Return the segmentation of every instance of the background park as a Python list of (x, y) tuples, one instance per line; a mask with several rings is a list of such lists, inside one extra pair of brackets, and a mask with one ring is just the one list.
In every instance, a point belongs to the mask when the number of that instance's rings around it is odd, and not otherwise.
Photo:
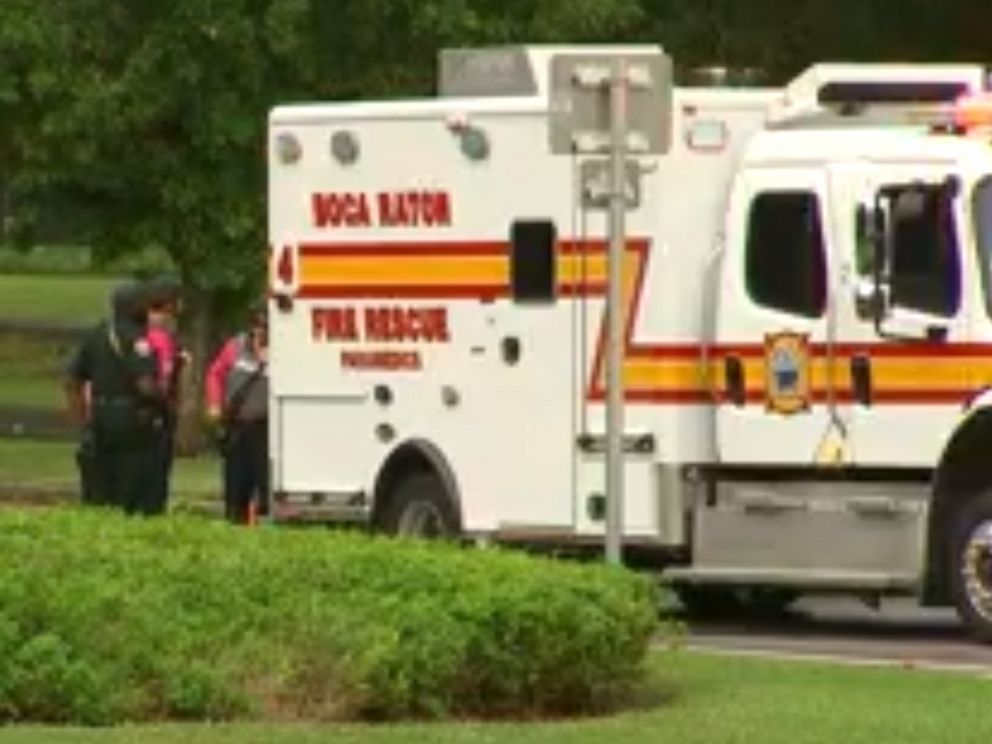
[[(658, 595), (649, 581), (603, 568), (314, 531), (238, 530), (197, 516), (217, 500), (218, 463), (204, 443), (201, 412), (203, 366), (250, 300), (261, 291), (265, 270), (265, 125), (268, 108), (279, 102), (431, 95), (440, 48), (520, 43), (649, 42), (663, 44), (684, 83), (712, 80), (717, 67), (726, 83), (779, 85), (816, 61), (992, 61), (986, 4), (971, 0), (264, 0), (0, 0), (0, 495), (11, 508), (0, 510), (0, 718), (0, 742), (106, 742), (515, 741), (788, 742), (978, 740), (987, 734), (988, 679), (902, 668), (872, 669), (712, 656), (684, 649), (678, 625), (657, 615)], [(177, 272), (188, 291), (183, 335), (193, 357), (175, 486), (176, 516), (142, 524), (65, 507), (75, 499), (74, 442), (62, 409), (61, 370), (79, 332), (105, 314), (108, 291), (121, 276)]]

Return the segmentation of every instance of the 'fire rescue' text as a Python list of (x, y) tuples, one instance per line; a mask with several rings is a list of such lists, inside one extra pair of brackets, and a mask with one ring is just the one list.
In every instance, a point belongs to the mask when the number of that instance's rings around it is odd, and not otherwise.
[(447, 307), (371, 306), (360, 308), (349, 306), (315, 307), (311, 314), (313, 339), (317, 341), (419, 342), (446, 343), (450, 340)]

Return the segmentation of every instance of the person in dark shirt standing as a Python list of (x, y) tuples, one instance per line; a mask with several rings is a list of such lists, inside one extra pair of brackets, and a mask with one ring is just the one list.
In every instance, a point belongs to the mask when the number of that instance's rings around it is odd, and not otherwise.
[(84, 485), (84, 495), (89, 503), (116, 506), (128, 513), (153, 513), (153, 482), (160, 431), (163, 424), (163, 397), (157, 381), (155, 357), (147, 341), (147, 305), (143, 285), (129, 282), (115, 289), (112, 300), (112, 316), (88, 332), (77, 349), (68, 367), (66, 390), (71, 413), (79, 426), (87, 428), (92, 439), (92, 456), (89, 472), (89, 482)]

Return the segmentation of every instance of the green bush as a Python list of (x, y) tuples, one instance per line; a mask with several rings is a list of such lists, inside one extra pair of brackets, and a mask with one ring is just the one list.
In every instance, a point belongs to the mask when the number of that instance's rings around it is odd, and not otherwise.
[(0, 721), (69, 721), (93, 724), (170, 719), (291, 718), (331, 719), (466, 716), (531, 716), (601, 712), (622, 703), (638, 685), (649, 640), (656, 628), (654, 591), (647, 581), (623, 571), (595, 565), (564, 564), (496, 550), (481, 551), (323, 531), (264, 528), (248, 530), (192, 518), (131, 519), (97, 510), (60, 509), (47, 512), (3, 512), (0, 522)]

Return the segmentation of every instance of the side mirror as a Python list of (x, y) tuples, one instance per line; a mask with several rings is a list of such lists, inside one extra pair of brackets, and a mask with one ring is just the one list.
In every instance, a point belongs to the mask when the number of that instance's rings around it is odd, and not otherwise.
[(879, 323), (887, 316), (891, 302), (891, 292), (886, 269), (889, 264), (889, 241), (887, 235), (885, 213), (877, 203), (863, 203), (858, 206), (856, 214), (856, 259), (857, 283), (855, 289), (855, 308), (859, 318)]
[(866, 321), (880, 322), (886, 318), (890, 309), (890, 289), (886, 283), (877, 283), (874, 278), (858, 278), (855, 287), (855, 308), (858, 319)]

